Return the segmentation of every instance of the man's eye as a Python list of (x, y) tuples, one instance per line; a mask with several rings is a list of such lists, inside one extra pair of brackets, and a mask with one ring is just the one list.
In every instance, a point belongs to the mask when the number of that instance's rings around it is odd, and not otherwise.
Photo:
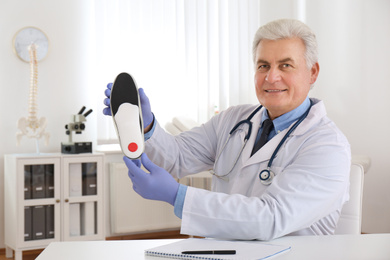
[(258, 68), (258, 70), (264, 71), (265, 70), (268, 68), (268, 65), (259, 65)]
[(293, 67), (289, 64), (283, 64), (282, 67), (284, 68), (288, 68)]

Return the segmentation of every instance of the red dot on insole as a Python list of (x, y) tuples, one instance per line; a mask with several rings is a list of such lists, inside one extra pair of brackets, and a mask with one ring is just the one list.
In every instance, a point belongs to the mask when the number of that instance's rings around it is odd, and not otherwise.
[(135, 143), (133, 142), (128, 145), (128, 149), (130, 152), (134, 152), (137, 151), (138, 147), (139, 146)]

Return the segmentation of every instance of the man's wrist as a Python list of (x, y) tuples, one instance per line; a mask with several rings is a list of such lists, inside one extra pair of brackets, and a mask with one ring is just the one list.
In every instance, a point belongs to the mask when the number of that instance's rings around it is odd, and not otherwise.
[(154, 131), (155, 128), (157, 123), (156, 123), (157, 121), (155, 120), (154, 113), (153, 115), (152, 113), (153, 117), (152, 123), (151, 123), (145, 128), (144, 129), (144, 141), (146, 141), (153, 135)]
[(144, 129), (144, 133), (148, 133), (152, 128), (154, 123), (154, 116), (153, 119), (151, 123), (145, 128)]
[(177, 192), (176, 197), (174, 204), (174, 211), (175, 215), (181, 219), (184, 205), (184, 202), (187, 190), (187, 186), (180, 184)]

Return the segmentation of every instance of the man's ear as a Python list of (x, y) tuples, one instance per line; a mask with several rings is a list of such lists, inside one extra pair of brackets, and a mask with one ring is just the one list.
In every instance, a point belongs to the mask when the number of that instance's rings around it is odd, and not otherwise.
[(318, 62), (314, 64), (311, 69), (311, 75), (310, 84), (314, 84), (316, 81), (319, 74), (320, 69), (319, 64)]

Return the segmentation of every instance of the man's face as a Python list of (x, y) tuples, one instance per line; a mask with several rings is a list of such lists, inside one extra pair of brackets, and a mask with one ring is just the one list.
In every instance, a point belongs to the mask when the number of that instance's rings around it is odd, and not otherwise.
[(255, 82), (256, 94), (259, 101), (268, 111), (269, 115), (272, 120), (296, 108), (304, 101), (307, 96), (311, 86), (316, 81), (319, 71), (319, 67), (318, 63), (314, 64), (312, 68), (308, 69), (306, 63), (304, 55), (305, 51), (305, 47), (303, 41), (297, 38), (290, 38), (273, 41), (269, 40), (262, 40), (257, 47), (255, 63)]

